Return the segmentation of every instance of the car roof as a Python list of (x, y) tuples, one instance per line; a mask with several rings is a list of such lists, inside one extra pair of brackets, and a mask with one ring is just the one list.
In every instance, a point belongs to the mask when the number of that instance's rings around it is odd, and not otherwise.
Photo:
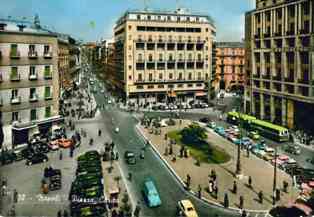
[(181, 200), (181, 204), (185, 207), (194, 207), (190, 200)]
[(149, 193), (157, 193), (157, 190), (155, 185), (153, 181), (152, 180), (149, 180), (145, 181), (145, 186), (147, 189)]

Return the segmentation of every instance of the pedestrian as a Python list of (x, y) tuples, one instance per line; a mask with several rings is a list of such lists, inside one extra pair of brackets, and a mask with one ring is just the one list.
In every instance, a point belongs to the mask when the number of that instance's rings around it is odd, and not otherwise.
[(244, 204), (244, 197), (241, 195), (239, 199), (239, 207), (242, 211)]
[(241, 217), (247, 217), (247, 213), (246, 210), (243, 210), (241, 214)]
[(99, 138), (100, 137), (102, 133), (102, 132), (99, 128), (98, 133)]
[(61, 149), (59, 152), (59, 160), (62, 160), (63, 156), (62, 151)]
[(57, 217), (62, 217), (62, 211), (60, 209), (57, 213)]
[(73, 156), (74, 150), (75, 149), (71, 147), (70, 150), (69, 155), (71, 159)]
[(236, 194), (237, 194), (237, 184), (235, 180), (233, 183), (233, 193)]
[(93, 138), (91, 138), (89, 143), (91, 147), (93, 144)]
[(129, 181), (132, 181), (132, 173), (130, 172), (129, 171), (128, 176)]
[(63, 217), (68, 217), (69, 216), (67, 210), (64, 210), (63, 215)]
[(13, 199), (14, 203), (17, 203), (18, 201), (18, 193), (16, 189), (14, 189), (13, 195)]
[(252, 179), (250, 175), (248, 179), (248, 184), (249, 188), (252, 188)]
[(285, 179), (283, 182), (283, 191), (286, 193), (288, 193), (288, 187), (289, 185), (287, 181)]
[(229, 194), (225, 193), (224, 198), (224, 207), (227, 208), (229, 207), (229, 200), (228, 195)]
[(191, 178), (189, 174), (187, 174), (187, 187), (189, 190), (191, 182)]
[(218, 186), (215, 186), (214, 189), (214, 196), (217, 201), (218, 198)]
[(202, 199), (201, 198), (202, 189), (201, 185), (198, 185), (198, 198)]
[(258, 194), (259, 201), (262, 205), (263, 203), (263, 191), (260, 191)]
[(212, 193), (213, 191), (213, 181), (211, 180), (209, 180), (209, 193)]

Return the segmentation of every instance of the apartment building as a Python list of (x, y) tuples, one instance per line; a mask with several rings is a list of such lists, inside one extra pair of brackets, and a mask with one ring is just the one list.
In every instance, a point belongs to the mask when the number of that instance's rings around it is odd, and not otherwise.
[(58, 44), (56, 34), (42, 28), (39, 21), (38, 17), (35, 17), (35, 23), (10, 19), (0, 19), (0, 110), (2, 113), (2, 121), (4, 125), (4, 146), (10, 147), (12, 143), (14, 145), (27, 142), (29, 135), (38, 131), (45, 133), (49, 131), (52, 126), (60, 121), (59, 110), (59, 102), (58, 98), (59, 94), (58, 57)]
[(245, 35), (246, 47), (246, 73), (247, 79), (245, 91), (245, 107), (246, 111), (251, 113), (262, 119), (268, 120), (291, 128), (302, 128), (307, 129), (313, 133), (314, 94), (313, 70), (314, 54), (313, 49), (314, 45), (313, 30), (313, 1), (307, 0), (256, 0), (256, 9), (246, 13)]
[(215, 90), (220, 89), (229, 91), (242, 90), (244, 89), (244, 53), (245, 55), (244, 43), (240, 42), (216, 42), (216, 71), (214, 76)]
[(123, 91), (123, 95), (128, 101), (137, 103), (154, 102), (167, 102), (175, 100), (185, 101), (189, 99), (200, 98), (208, 98), (208, 84), (210, 84), (212, 69), (212, 45), (216, 32), (215, 26), (213, 20), (208, 16), (188, 13), (186, 10), (179, 9), (174, 12), (144, 11), (128, 11), (118, 20), (114, 29), (115, 44), (114, 45), (114, 67), (116, 71), (117, 88)]

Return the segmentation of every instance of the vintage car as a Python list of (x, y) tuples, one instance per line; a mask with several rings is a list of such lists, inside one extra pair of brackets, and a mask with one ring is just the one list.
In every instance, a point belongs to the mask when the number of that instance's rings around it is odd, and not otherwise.
[(156, 207), (161, 205), (161, 200), (158, 192), (154, 182), (150, 179), (147, 179), (144, 183), (143, 189), (143, 193), (145, 201), (146, 201), (148, 206), (151, 207)]

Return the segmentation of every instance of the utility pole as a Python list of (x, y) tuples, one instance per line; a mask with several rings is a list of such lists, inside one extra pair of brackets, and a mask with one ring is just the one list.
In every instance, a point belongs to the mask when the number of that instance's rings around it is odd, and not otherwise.
[(274, 170), (273, 185), (273, 191), (272, 204), (275, 205), (276, 201), (276, 192), (277, 176), (277, 158), (276, 160), (277, 156), (277, 147), (275, 147), (274, 163)]
[(239, 121), (240, 139), (240, 143), (238, 144), (237, 151), (237, 155), (236, 170), (236, 174), (238, 177), (241, 173), (241, 151), (242, 135), (242, 123), (241, 110), (242, 100), (242, 96), (239, 90), (238, 92), (238, 104), (239, 102), (238, 109)]

